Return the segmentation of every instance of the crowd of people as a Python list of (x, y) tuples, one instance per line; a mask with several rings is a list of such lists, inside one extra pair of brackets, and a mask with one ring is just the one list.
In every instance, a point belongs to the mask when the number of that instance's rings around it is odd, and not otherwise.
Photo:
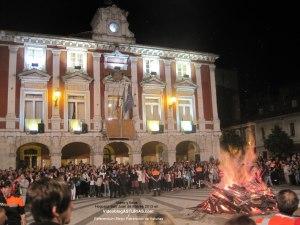
[[(99, 167), (82, 163), (75, 165), (71, 163), (65, 166), (58, 168), (53, 167), (47, 168), (24, 169), (16, 170), (11, 168), (6, 170), (0, 170), (0, 185), (1, 189), (0, 202), (0, 225), (3, 212), (1, 204), (15, 205), (13, 207), (9, 207), (5, 215), (8, 217), (9, 224), (19, 224), (25, 225), (25, 211), (26, 197), (30, 195), (29, 190), (33, 188), (35, 183), (41, 182), (46, 179), (59, 181), (67, 185), (70, 192), (70, 200), (74, 200), (83, 197), (105, 197), (114, 198), (123, 197), (131, 195), (142, 195), (146, 193), (151, 193), (155, 196), (165, 192), (195, 188), (203, 188), (207, 182), (213, 183), (217, 183), (221, 180), (222, 172), (219, 168), (219, 161), (212, 159), (210, 161), (200, 162), (177, 162), (172, 165), (162, 162), (158, 163), (150, 162), (134, 165), (113, 163), (105, 164)], [(283, 159), (275, 158), (267, 161), (258, 157), (257, 164), (262, 172), (261, 175), (267, 184), (271, 186), (283, 183), (300, 185), (299, 176), (300, 154), (295, 154)], [(20, 223), (15, 222), (20, 220)]]
[(282, 184), (295, 185), (300, 185), (300, 154), (298, 153), (285, 157), (277, 157), (271, 158), (268, 160), (266, 160), (262, 158), (258, 158), (258, 161), (260, 165), (262, 173), (262, 176), (265, 182), (266, 183), (271, 186), (276, 185)]
[(183, 162), (175, 163), (171, 166), (166, 163), (157, 163), (151, 162), (135, 165), (112, 163), (103, 165), (99, 167), (81, 163), (77, 165), (71, 164), (58, 168), (53, 167), (49, 168), (18, 170), (0, 170), (0, 181), (10, 181), (13, 185), (13, 189), (22, 196), (24, 202), (26, 202), (26, 195), (29, 185), (35, 181), (44, 177), (51, 178), (55, 178), (67, 182), (70, 187), (72, 200), (82, 197), (108, 197), (113, 198), (131, 195), (138, 195), (153, 192), (154, 195), (158, 195), (163, 191), (170, 191), (182, 189), (200, 188), (205, 186), (203, 181), (208, 181), (212, 183), (220, 181), (218, 165), (218, 161), (212, 160), (209, 162), (203, 162), (199, 163), (191, 162)]

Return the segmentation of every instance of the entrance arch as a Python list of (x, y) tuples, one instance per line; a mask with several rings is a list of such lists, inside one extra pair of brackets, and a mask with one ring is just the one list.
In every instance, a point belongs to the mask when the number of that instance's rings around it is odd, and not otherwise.
[(103, 156), (103, 162), (105, 163), (116, 162), (121, 163), (125, 163), (123, 164), (129, 163), (130, 160), (129, 157), (130, 146), (127, 144), (123, 142), (113, 142), (108, 144), (104, 147)]
[(61, 162), (62, 166), (66, 165), (70, 163), (76, 164), (83, 163), (89, 164), (90, 162), (90, 154), (91, 150), (89, 145), (85, 143), (79, 142), (74, 142), (66, 145), (62, 148)]
[(184, 141), (177, 144), (176, 149), (176, 160), (177, 162), (184, 161), (200, 161), (200, 153), (198, 145), (194, 142), (190, 141)]
[(21, 146), (17, 149), (16, 160), (16, 168), (20, 169), (21, 168), (38, 168), (51, 166), (50, 156), (50, 152), (47, 146), (39, 143), (28, 143)]
[(166, 145), (160, 142), (154, 141), (150, 142), (149, 142), (143, 145), (141, 151), (142, 161), (145, 162), (158, 162), (162, 161), (164, 162), (168, 162), (168, 158), (167, 147)]

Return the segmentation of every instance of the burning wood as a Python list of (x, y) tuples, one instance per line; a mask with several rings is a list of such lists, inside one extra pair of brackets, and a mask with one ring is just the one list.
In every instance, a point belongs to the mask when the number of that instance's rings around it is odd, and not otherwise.
[(266, 214), (277, 209), (276, 203), (275, 196), (272, 191), (268, 188), (262, 189), (257, 182), (257, 188), (254, 188), (254, 184), (250, 183), (244, 186), (240, 186), (235, 184), (227, 188), (221, 188), (215, 185), (211, 185), (210, 183), (204, 183), (213, 189), (213, 192), (206, 201), (203, 202), (193, 209), (196, 211), (210, 214), (221, 213), (226, 213), (231, 214), (240, 213), (252, 215)]
[(224, 213), (231, 214), (240, 213), (252, 215), (265, 214), (277, 210), (277, 206), (275, 196), (270, 188), (268, 188), (261, 178), (261, 172), (256, 162), (256, 155), (253, 148), (248, 148), (244, 154), (240, 153), (236, 155), (231, 155), (225, 152), (220, 154), (220, 170), (224, 172), (221, 181), (217, 186), (207, 182), (204, 184), (213, 189), (213, 191), (209, 198), (197, 206), (193, 208), (195, 211), (212, 214), (219, 213)]

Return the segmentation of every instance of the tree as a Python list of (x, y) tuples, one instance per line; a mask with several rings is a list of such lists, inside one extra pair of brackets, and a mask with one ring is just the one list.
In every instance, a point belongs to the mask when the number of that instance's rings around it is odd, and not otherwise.
[(275, 126), (272, 130), (271, 134), (269, 134), (267, 138), (264, 142), (265, 146), (266, 149), (269, 150), (272, 155), (276, 156), (287, 153), (291, 152), (293, 149), (293, 140), (289, 137), (287, 133), (282, 130), (279, 126)]
[(229, 152), (232, 153), (233, 153), (238, 150), (238, 151), (243, 150), (243, 145), (244, 147), (245, 143), (244, 139), (233, 130), (229, 130), (227, 131), (223, 131), (221, 138), (221, 144), (224, 150)]

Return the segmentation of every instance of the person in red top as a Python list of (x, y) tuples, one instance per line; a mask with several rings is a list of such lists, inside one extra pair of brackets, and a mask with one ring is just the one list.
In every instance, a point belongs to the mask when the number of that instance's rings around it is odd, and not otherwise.
[(6, 208), (7, 224), (10, 225), (26, 225), (25, 212), (25, 208), (24, 203), (22, 197), (15, 195), (13, 190), (13, 186), (11, 182), (7, 180), (3, 184), (1, 188), (1, 191), (8, 207)]
[(293, 216), (294, 212), (298, 209), (299, 200), (298, 197), (295, 192), (289, 189), (280, 190), (276, 197), (279, 213), (278, 213), (271, 217), (262, 219), (262, 218), (256, 220), (256, 224), (259, 225), (300, 225), (300, 218), (295, 217)]

